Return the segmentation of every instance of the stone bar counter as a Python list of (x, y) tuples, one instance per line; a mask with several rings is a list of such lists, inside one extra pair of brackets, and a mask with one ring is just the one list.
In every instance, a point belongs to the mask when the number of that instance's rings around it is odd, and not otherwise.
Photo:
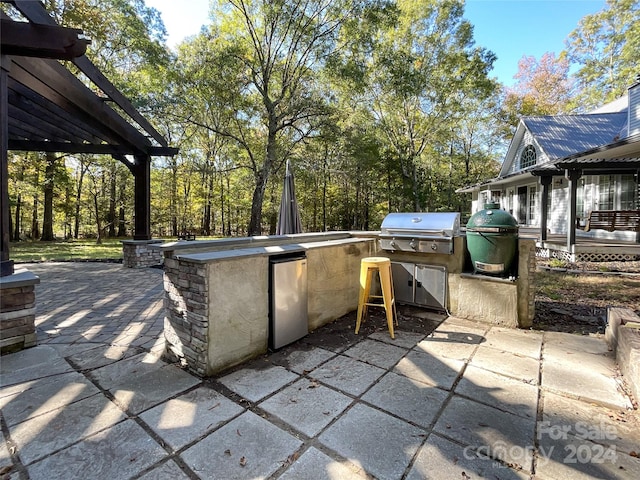
[(386, 256), (393, 262), (410, 262), (440, 266), (446, 268), (447, 312), (458, 317), (516, 328), (527, 328), (531, 326), (534, 314), (535, 239), (518, 238), (518, 275), (508, 279), (472, 274), (464, 236), (454, 238), (454, 255), (437, 254), (416, 256), (410, 253), (381, 251), (378, 244), (378, 232), (328, 232), (290, 235), (173, 242), (150, 246), (160, 250), (164, 258), (165, 322), (166, 354), (181, 363), (193, 373), (205, 377), (215, 374), (266, 352), (269, 344), (269, 274), (271, 256), (304, 252), (307, 260), (307, 290), (308, 330), (314, 330), (358, 308), (360, 259), (371, 256)]
[(159, 246), (164, 255), (165, 323), (164, 329), (168, 355), (177, 359), (191, 371), (200, 376), (209, 376), (266, 352), (268, 347), (269, 321), (269, 256), (305, 251), (307, 260), (308, 300), (308, 326), (311, 331), (357, 308), (359, 285), (360, 259), (375, 254), (376, 244), (375, 238), (357, 238), (341, 233), (308, 234), (205, 241), (175, 242)]

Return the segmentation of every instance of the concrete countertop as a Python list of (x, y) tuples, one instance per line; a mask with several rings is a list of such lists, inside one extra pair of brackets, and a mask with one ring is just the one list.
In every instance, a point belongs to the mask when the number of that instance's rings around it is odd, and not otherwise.
[(196, 253), (188, 253), (175, 255), (176, 260), (184, 260), (196, 263), (207, 263), (226, 260), (258, 256), (270, 256), (300, 252), (304, 252), (311, 249), (333, 246), (346, 245), (371, 241), (371, 238), (342, 238), (340, 239), (328, 240), (300, 243), (243, 248)]

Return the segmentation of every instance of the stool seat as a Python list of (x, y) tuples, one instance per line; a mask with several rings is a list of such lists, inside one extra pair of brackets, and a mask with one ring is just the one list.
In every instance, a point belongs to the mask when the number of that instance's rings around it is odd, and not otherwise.
[[(367, 310), (369, 306), (378, 307), (382, 307), (386, 310), (387, 323), (391, 338), (394, 339), (394, 319), (397, 326), (398, 325), (392, 277), (391, 262), (389, 258), (383, 257), (366, 257), (361, 260), (360, 281), (360, 289), (355, 333), (358, 334), (362, 322), (367, 314)], [(373, 274), (377, 272), (379, 277), (382, 291), (382, 295), (372, 295), (371, 290)], [(382, 303), (378, 302), (372, 302), (371, 299), (382, 300)]]

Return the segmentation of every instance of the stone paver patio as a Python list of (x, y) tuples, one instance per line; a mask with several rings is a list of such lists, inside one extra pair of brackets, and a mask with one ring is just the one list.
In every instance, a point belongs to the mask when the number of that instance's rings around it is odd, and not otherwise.
[(383, 319), (370, 318), (368, 330), (355, 337), (351, 325), (319, 330), (291, 346), (204, 381), (162, 360), (163, 294), (161, 269), (127, 269), (116, 263), (45, 263), (26, 266), (42, 279), (36, 290), (39, 346), (0, 358), (0, 478), (209, 479), (412, 479), (529, 478), (542, 479), (639, 478), (640, 421), (621, 385), (611, 353), (603, 339), (559, 333), (511, 330), (449, 317), (422, 332), (403, 330), (402, 318), (394, 341), (388, 337)]

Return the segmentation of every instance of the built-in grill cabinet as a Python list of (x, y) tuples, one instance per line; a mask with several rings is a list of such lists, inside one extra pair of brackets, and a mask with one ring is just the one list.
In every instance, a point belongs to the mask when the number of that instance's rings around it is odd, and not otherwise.
[(447, 311), (447, 272), (446, 267), (440, 266), (402, 262), (391, 262), (394, 287), (395, 300), (399, 303), (421, 306), (436, 310)]
[[(388, 252), (391, 259), (395, 298), (398, 303), (411, 304), (442, 311), (447, 311), (447, 270), (445, 266), (433, 265), (434, 254), (447, 255), (454, 255), (454, 238), (460, 236), (460, 213), (453, 212), (414, 213), (391, 213), (383, 220), (379, 237), (380, 248)], [(394, 261), (394, 254), (401, 254), (401, 258)]]

